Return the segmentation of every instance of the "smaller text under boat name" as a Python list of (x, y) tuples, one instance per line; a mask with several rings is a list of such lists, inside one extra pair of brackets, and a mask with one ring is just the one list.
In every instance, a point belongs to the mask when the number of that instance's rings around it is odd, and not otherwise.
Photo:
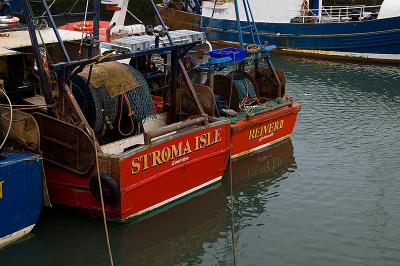
[[(172, 161), (171, 166), (184, 162), (189, 159), (185, 156), (191, 153), (219, 143), (222, 139), (221, 129), (216, 129), (216, 130), (206, 133), (200, 135), (195, 137), (191, 140), (188, 139), (175, 144), (170, 145), (163, 148), (161, 147), (158, 149), (135, 158), (132, 161), (131, 167), (131, 171), (132, 175), (139, 173), (140, 171), (144, 171), (156, 166)], [(175, 161), (179, 158), (179, 162)]]
[(259, 127), (255, 129), (249, 131), (249, 135), (248, 139), (249, 141), (253, 139), (260, 138), (260, 140), (263, 139), (273, 136), (273, 133), (283, 128), (284, 124), (284, 120), (282, 119), (283, 120), (273, 122)]

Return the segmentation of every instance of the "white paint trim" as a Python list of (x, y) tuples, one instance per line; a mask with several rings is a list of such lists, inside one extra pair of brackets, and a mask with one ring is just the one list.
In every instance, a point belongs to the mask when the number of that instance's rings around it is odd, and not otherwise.
[(132, 215), (125, 219), (127, 220), (137, 216), (143, 215), (143, 214), (168, 204), (169, 203), (178, 199), (186, 196), (197, 191), (202, 189), (203, 188), (211, 185), (218, 182), (222, 179), (222, 175), (218, 177), (200, 185), (175, 196), (164, 201), (154, 205), (148, 208), (142, 210)]
[(376, 60), (389, 60), (391, 61), (396, 60), (400, 61), (400, 54), (381, 54), (361, 53), (345, 52), (329, 51), (319, 50), (297, 49), (290, 49), (284, 48), (280, 50), (296, 53), (312, 54), (324, 56), (337, 56), (351, 58), (369, 59)]
[(9, 244), (30, 233), (34, 227), (36, 225), (34, 224), (15, 232), (10, 234), (6, 236), (0, 238), (0, 248), (1, 248)]
[(243, 156), (254, 152), (272, 145), (282, 141), (290, 137), (292, 135), (290, 134), (288, 135), (287, 135), (278, 139), (267, 143), (256, 147), (245, 151), (231, 156), (232, 159), (238, 159)]

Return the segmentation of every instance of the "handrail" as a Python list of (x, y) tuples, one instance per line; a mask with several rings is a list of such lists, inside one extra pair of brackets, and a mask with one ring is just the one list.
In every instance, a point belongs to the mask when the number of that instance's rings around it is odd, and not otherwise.
[[(351, 6), (322, 6), (321, 9), (311, 9), (307, 7), (300, 10), (288, 10), (291, 12), (300, 12), (300, 17), (303, 23), (312, 19), (316, 22), (323, 22), (324, 20), (328, 20), (334, 22), (339, 22), (352, 19), (350, 18), (358, 17), (358, 19), (362, 19), (368, 15), (375, 15), (379, 13), (380, 5), (367, 6), (365, 5), (355, 5)], [(321, 11), (322, 15), (320, 19), (316, 14)]]

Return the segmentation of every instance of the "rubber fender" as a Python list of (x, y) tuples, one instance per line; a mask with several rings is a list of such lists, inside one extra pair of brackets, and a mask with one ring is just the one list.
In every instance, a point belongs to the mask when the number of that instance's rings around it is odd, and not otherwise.
[[(109, 204), (114, 204), (118, 203), (120, 199), (120, 195), (119, 186), (115, 179), (111, 177), (108, 173), (102, 172), (100, 174), (100, 178), (102, 186), (103, 195), (104, 203)], [(100, 200), (100, 193), (98, 179), (97, 175), (96, 175), (92, 177), (91, 178), (89, 182), (89, 187), (91, 192), (96, 199)]]

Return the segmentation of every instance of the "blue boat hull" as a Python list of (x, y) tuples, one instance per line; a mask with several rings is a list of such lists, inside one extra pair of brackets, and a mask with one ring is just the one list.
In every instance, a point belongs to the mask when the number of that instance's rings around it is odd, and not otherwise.
[[(375, 55), (376, 58), (384, 58), (398, 60), (400, 53), (400, 17), (384, 19), (352, 22), (332, 23), (257, 23), (257, 27), (260, 35), (261, 41), (276, 45), (278, 48), (304, 52), (311, 51), (330, 51), (332, 55), (341, 53), (350, 55), (365, 54)], [(211, 27), (208, 27), (208, 38), (211, 40), (221, 40), (234, 42), (238, 42), (238, 34), (235, 21), (215, 19), (211, 22)], [(243, 31), (244, 42), (249, 43), (253, 42), (249, 31)], [(210, 23), (210, 19), (202, 16), (202, 29), (206, 29)]]
[(30, 153), (22, 152), (24, 153), (0, 153), (0, 243), (0, 247), (16, 240), (26, 234), (31, 230), (38, 220), (42, 205), (42, 162), (40, 156)]

